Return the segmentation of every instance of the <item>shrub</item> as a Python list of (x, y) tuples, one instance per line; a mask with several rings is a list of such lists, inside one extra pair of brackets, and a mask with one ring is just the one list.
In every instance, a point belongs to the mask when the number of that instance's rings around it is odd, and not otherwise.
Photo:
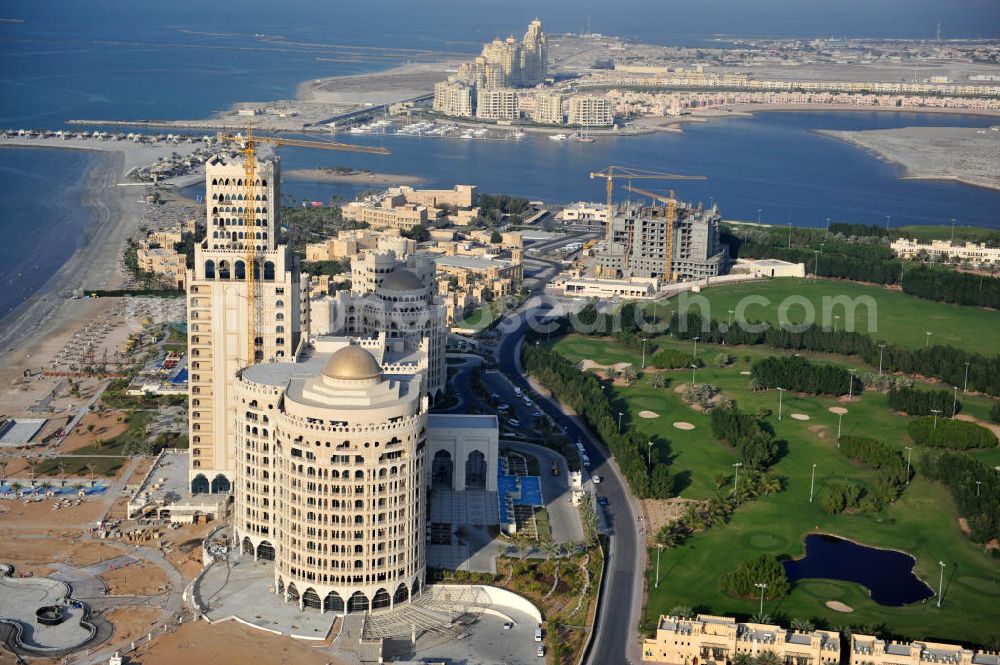
[(844, 482), (833, 482), (826, 486), (820, 496), (820, 503), (823, 510), (830, 514), (837, 514), (842, 512), (847, 509), (857, 508), (859, 500), (862, 494), (862, 488), (856, 484)]
[(770, 389), (779, 387), (798, 392), (816, 394), (839, 395), (849, 393), (853, 384), (853, 393), (860, 393), (862, 386), (860, 380), (843, 368), (831, 365), (815, 364), (801, 357), (771, 357), (755, 363), (752, 368), (752, 379), (759, 388)]
[(765, 598), (772, 600), (786, 596), (790, 589), (790, 585), (783, 566), (773, 554), (764, 554), (755, 559), (739, 564), (735, 570), (723, 575), (721, 579), (721, 584), (724, 591), (729, 594), (741, 597), (753, 597), (760, 594), (760, 590), (755, 584), (762, 583), (767, 585), (764, 591)]
[(725, 440), (739, 451), (741, 461), (750, 469), (764, 470), (777, 461), (779, 449), (770, 432), (763, 428), (760, 421), (752, 415), (743, 413), (736, 407), (714, 409), (711, 414), (711, 423), (713, 435), (717, 438)]
[(944, 452), (926, 457), (921, 467), (922, 473), (930, 478), (944, 483), (949, 489), (961, 514), (965, 517), (969, 525), (970, 537), (974, 542), (984, 543), (1000, 537), (1000, 482), (997, 482), (997, 473), (991, 466), (960, 453)]
[(931, 415), (933, 410), (937, 410), (941, 413), (951, 413), (954, 409), (957, 413), (961, 408), (961, 404), (955, 401), (953, 393), (946, 391), (925, 391), (917, 390), (911, 387), (905, 388), (891, 388), (888, 392), (888, 405), (894, 410), (904, 412), (912, 416), (922, 416)]
[(934, 423), (935, 419), (931, 417), (926, 417), (910, 421), (908, 433), (917, 444), (932, 447), (951, 448), (959, 450), (993, 447), (997, 446), (997, 437), (989, 430), (971, 422), (950, 419), (938, 418), (936, 428)]
[(692, 355), (688, 353), (674, 349), (663, 349), (653, 354), (650, 360), (650, 364), (654, 367), (660, 369), (671, 369), (688, 368), (693, 364), (702, 366), (701, 362), (694, 359)]

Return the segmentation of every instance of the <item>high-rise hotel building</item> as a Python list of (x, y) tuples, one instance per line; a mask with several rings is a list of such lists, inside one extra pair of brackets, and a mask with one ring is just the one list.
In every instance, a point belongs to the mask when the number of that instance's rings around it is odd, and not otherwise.
[[(206, 162), (206, 239), (195, 248), (194, 267), (187, 272), (190, 478), (192, 493), (229, 492), (237, 462), (232, 389), (237, 371), (250, 363), (248, 290), (247, 281), (247, 242), (255, 244), (256, 325), (253, 343), (254, 361), (291, 360), (308, 325), (307, 300), (303, 296), (298, 272), (287, 246), (277, 242), (280, 201), (280, 166), (277, 159), (257, 160), (252, 202), (247, 200), (243, 157), (217, 156)], [(253, 225), (249, 229), (246, 223), (246, 207), (253, 207)]]
[(275, 591), (287, 602), (334, 613), (374, 611), (406, 601), (421, 590), (425, 572), (427, 413), (429, 402), (426, 392), (426, 341), (415, 351), (382, 335), (362, 340), (328, 337), (315, 338), (293, 363), (273, 362), (243, 368), (234, 386), (238, 405), (236, 443), (241, 458), (234, 495), (234, 534), (243, 554), (274, 561)]

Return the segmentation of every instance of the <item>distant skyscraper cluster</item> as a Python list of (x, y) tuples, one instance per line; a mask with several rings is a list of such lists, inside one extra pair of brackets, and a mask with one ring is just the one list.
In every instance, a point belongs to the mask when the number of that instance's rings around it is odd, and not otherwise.
[(526, 32), (520, 42), (510, 35), (505, 41), (498, 38), (484, 45), (481, 54), (473, 60), (462, 64), (457, 73), (445, 81), (436, 84), (433, 106), (434, 110), (447, 115), (488, 119), (514, 119), (518, 118), (517, 98), (512, 88), (533, 86), (544, 82), (548, 68), (547, 40), (540, 20), (536, 19), (530, 23)]

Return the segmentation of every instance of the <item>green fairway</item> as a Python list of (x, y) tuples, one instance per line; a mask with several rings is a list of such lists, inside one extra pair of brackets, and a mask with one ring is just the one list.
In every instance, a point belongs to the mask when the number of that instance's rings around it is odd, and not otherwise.
[[(705, 289), (701, 294), (683, 294), (657, 306), (658, 321), (671, 316), (676, 309), (678, 301), (688, 300), (692, 313), (702, 313), (697, 303), (709, 303), (703, 314), (719, 321), (729, 321), (731, 309), (737, 318), (743, 313), (744, 320), (778, 323), (780, 303), (794, 296), (799, 301), (804, 298), (811, 303), (815, 313), (815, 323), (842, 330), (850, 323), (855, 331), (892, 343), (912, 347), (923, 347), (927, 342), (926, 332), (931, 332), (930, 344), (949, 345), (990, 355), (1000, 353), (1000, 337), (995, 333), (1000, 315), (995, 311), (922, 300), (890, 289), (837, 280), (785, 278), (763, 281), (715, 286)], [(793, 324), (801, 323), (806, 316), (805, 308), (792, 300), (783, 319)], [(832, 299), (844, 296), (855, 304), (851, 312)], [(745, 300), (749, 295), (767, 298), (767, 304)], [(824, 299), (831, 305), (824, 310)], [(653, 321), (651, 312), (646, 318)]]
[[(718, 577), (763, 552), (792, 557), (802, 556), (804, 535), (817, 530), (848, 537), (869, 545), (896, 548), (917, 557), (916, 573), (936, 590), (939, 559), (949, 564), (943, 608), (937, 609), (934, 599), (906, 607), (886, 607), (875, 604), (859, 585), (829, 580), (810, 580), (794, 584), (790, 596), (764, 607), (768, 612), (790, 618), (813, 618), (831, 625), (885, 624), (891, 632), (910, 638), (981, 642), (997, 633), (995, 607), (1000, 601), (1000, 559), (991, 559), (961, 534), (956, 510), (948, 490), (917, 475), (899, 500), (878, 513), (828, 515), (809, 499), (812, 464), (816, 465), (816, 495), (831, 481), (850, 480), (870, 487), (876, 472), (845, 458), (836, 448), (838, 416), (828, 410), (835, 405), (849, 409), (842, 422), (843, 433), (876, 437), (906, 453), (905, 446), (913, 446), (913, 463), (918, 469), (924, 450), (913, 445), (906, 431), (909, 418), (889, 411), (884, 393), (865, 392), (850, 402), (829, 397), (785, 393), (779, 421), (777, 392), (750, 392), (748, 370), (753, 361), (777, 353), (762, 347), (723, 347), (699, 344), (698, 355), (708, 366), (697, 370), (697, 382), (713, 384), (745, 411), (771, 410), (766, 421), (787, 445), (772, 473), (785, 478), (785, 490), (775, 495), (758, 498), (738, 509), (731, 523), (695, 535), (682, 546), (663, 551), (660, 563), (660, 587), (654, 590), (655, 549), (650, 552), (648, 621), (678, 604), (721, 614), (749, 615), (757, 611), (757, 600), (732, 598), (720, 591)], [(681, 497), (703, 499), (717, 493), (716, 475), (722, 474), (730, 487), (736, 452), (712, 437), (708, 417), (684, 404), (675, 388), (691, 381), (690, 369), (664, 372), (669, 381), (665, 388), (653, 388), (649, 371), (630, 387), (611, 387), (615, 410), (625, 411), (625, 423), (657, 441), (655, 455), (668, 456)], [(628, 361), (639, 367), (641, 354), (610, 340), (569, 336), (552, 345), (572, 361), (589, 358), (603, 364)], [(660, 337), (651, 344), (693, 352), (693, 344)], [(712, 358), (723, 349), (737, 361), (723, 370), (712, 366)], [(988, 411), (988, 398), (971, 398), (966, 411), (978, 414)], [(841, 615), (825, 606), (827, 600), (841, 600), (856, 611)], [(812, 358), (850, 367), (862, 367), (841, 357), (803, 354)], [(997, 460), (1000, 449), (976, 452), (982, 460)], [(691, 432), (673, 428), (675, 420), (695, 424)], [(637, 416), (644, 409), (660, 414), (649, 420)], [(808, 416), (808, 420), (792, 419), (792, 413)]]

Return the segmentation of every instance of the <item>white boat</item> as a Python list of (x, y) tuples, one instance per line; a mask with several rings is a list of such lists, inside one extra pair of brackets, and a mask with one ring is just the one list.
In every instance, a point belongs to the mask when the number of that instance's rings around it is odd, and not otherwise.
[(512, 134), (512, 138), (516, 141), (518, 141), (522, 140), (525, 136), (525, 132), (518, 130)]
[(558, 134), (548, 136), (550, 140), (557, 141), (564, 141), (568, 139), (567, 135), (560, 133)]

